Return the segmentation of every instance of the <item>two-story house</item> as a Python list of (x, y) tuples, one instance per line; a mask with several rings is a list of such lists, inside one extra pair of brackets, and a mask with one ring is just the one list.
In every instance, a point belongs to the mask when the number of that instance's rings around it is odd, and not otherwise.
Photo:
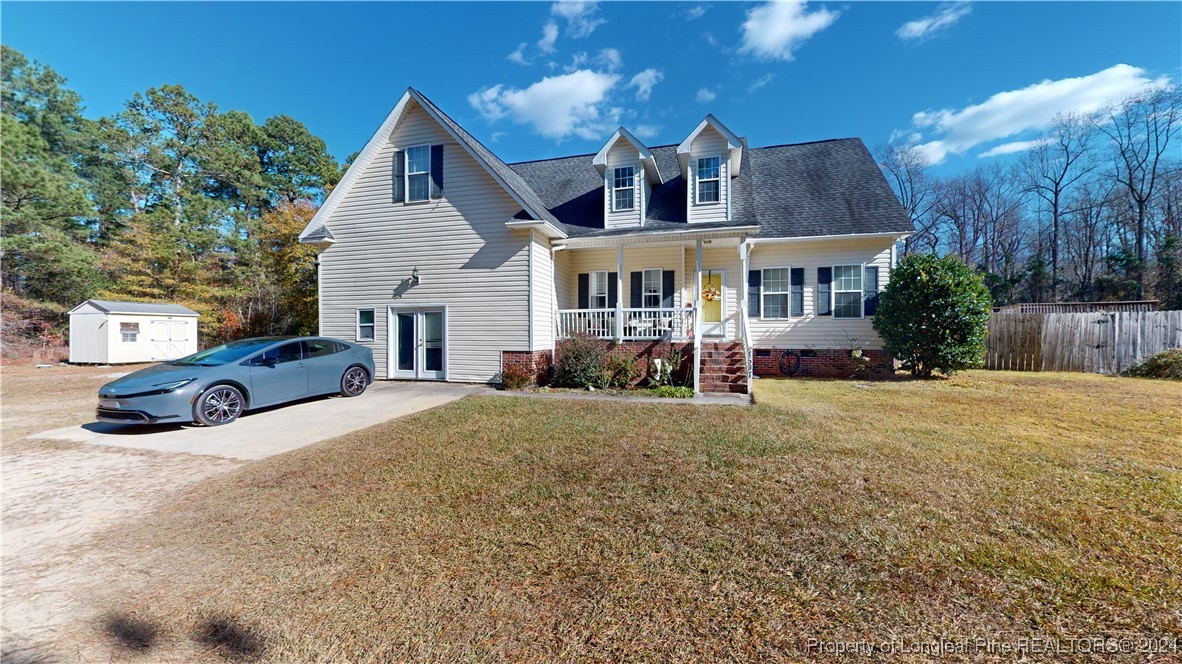
[(408, 89), (299, 237), (319, 247), (320, 334), (356, 340), (373, 348), (379, 379), (418, 379), (497, 383), (502, 368), (515, 363), (533, 369), (551, 364), (563, 338), (584, 333), (638, 356), (663, 356), (677, 343), (691, 359), (695, 387), (701, 391), (746, 391), (750, 375), (823, 375), (847, 370), (855, 348), (879, 371), (891, 366), (871, 325), (878, 293), (890, 276), (897, 241), (912, 233), (912, 226), (867, 149), (858, 138), (754, 148), (710, 114), (677, 145), (650, 147), (622, 127), (596, 153), (507, 165), (415, 89)]

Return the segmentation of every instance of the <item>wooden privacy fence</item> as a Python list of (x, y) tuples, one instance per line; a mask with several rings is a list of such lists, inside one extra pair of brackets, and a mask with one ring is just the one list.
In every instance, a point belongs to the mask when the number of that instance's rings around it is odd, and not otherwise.
[(1182, 310), (1145, 312), (1037, 313), (1019, 313), (997, 312), (990, 318), (987, 344), (986, 369), (1030, 371), (1061, 371), (1118, 374), (1152, 355), (1176, 347), (1182, 347)]

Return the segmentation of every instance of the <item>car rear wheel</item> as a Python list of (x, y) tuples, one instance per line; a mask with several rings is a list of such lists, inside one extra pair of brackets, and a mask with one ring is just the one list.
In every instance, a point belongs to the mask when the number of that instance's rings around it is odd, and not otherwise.
[(358, 396), (364, 392), (368, 384), (368, 374), (362, 367), (356, 366), (352, 366), (343, 373), (341, 380), (341, 388), (340, 392), (343, 396), (350, 397)]
[(208, 389), (197, 401), (194, 410), (196, 421), (203, 425), (210, 426), (217, 426), (227, 424), (236, 420), (243, 411), (245, 402), (243, 395), (237, 388), (229, 385), (217, 385)]

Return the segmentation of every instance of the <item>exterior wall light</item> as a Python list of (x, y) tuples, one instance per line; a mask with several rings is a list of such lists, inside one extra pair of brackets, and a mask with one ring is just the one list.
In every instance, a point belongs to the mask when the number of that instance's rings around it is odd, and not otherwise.
[(413, 285), (417, 285), (420, 283), (420, 279), (419, 270), (417, 266), (412, 269), (411, 282)]

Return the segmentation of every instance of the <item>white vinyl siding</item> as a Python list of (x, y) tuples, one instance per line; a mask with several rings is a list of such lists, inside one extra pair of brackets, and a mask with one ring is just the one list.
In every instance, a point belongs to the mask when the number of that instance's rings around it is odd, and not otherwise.
[(533, 347), (528, 350), (540, 350), (553, 348), (554, 340), (554, 322), (557, 305), (555, 292), (556, 274), (553, 255), (544, 237), (538, 234), (530, 246), (532, 267), (531, 282), (531, 303), (533, 338)]
[[(674, 306), (681, 306), (685, 299), (683, 267), (681, 263), (682, 251), (680, 247), (672, 246), (660, 247), (639, 246), (624, 248), (624, 268), (622, 273), (623, 291), (620, 295), (622, 307), (630, 308), (631, 273), (650, 269), (671, 270), (675, 272), (674, 282), (675, 286), (673, 296)], [(606, 249), (571, 249), (558, 252), (558, 256), (566, 255), (569, 261), (569, 278), (566, 282), (566, 297), (571, 306), (561, 308), (574, 308), (577, 301), (577, 275), (602, 270), (608, 272), (617, 272), (617, 252), (615, 248)]]
[[(728, 220), (730, 180), (729, 148), (726, 138), (712, 127), (706, 127), (691, 143), (689, 165), (690, 185), (687, 189), (688, 222), (693, 223), (707, 223), (724, 221)], [(718, 158), (718, 176), (717, 181), (718, 193), (717, 202), (700, 199), (699, 162), (701, 158)], [(708, 177), (707, 182), (712, 183), (713, 179)]]
[[(643, 171), (639, 156), (638, 148), (626, 140), (620, 140), (608, 151), (604, 175), (605, 209), (605, 228), (619, 228), (640, 226), (643, 218), (642, 214), (647, 197), (644, 192), (644, 188), (636, 186), (638, 181), (643, 179)], [(616, 182), (617, 169), (632, 169), (631, 181), (627, 185), (631, 187), (632, 204), (630, 208), (621, 208), (617, 203), (616, 194), (623, 196), (619, 189), (625, 186), (625, 182)]]
[[(337, 242), (321, 255), (321, 287), (322, 335), (347, 338), (354, 334), (356, 308), (375, 308), (375, 341), (363, 343), (373, 350), (379, 378), (387, 378), (388, 305), (447, 305), (447, 375), (449, 380), (487, 382), (499, 376), (501, 350), (528, 351), (530, 294), (529, 287), (529, 233), (507, 229), (504, 223), (522, 209), (462, 147), (412, 100), (392, 136), (326, 221)], [(414, 145), (440, 145), (444, 145), (443, 173), (448, 196), (429, 205), (401, 205), (392, 200), (395, 151)], [(418, 268), (422, 282), (412, 286), (409, 281), (413, 268)]]
[(761, 305), (760, 309), (762, 318), (777, 319), (775, 318), (785, 319), (790, 317), (790, 299), (791, 293), (790, 278), (791, 270), (787, 266), (777, 268), (763, 268), (761, 279)]
[(879, 289), (884, 288), (890, 277), (891, 243), (889, 239), (864, 238), (776, 244), (756, 244), (750, 256), (750, 269), (777, 268), (787, 265), (803, 269), (803, 316), (786, 319), (751, 318), (750, 325), (753, 348), (791, 348), (795, 349), (858, 348), (881, 349), (881, 342), (871, 326), (873, 318), (840, 318), (816, 315), (817, 281), (817, 268), (859, 264), (879, 267)]

